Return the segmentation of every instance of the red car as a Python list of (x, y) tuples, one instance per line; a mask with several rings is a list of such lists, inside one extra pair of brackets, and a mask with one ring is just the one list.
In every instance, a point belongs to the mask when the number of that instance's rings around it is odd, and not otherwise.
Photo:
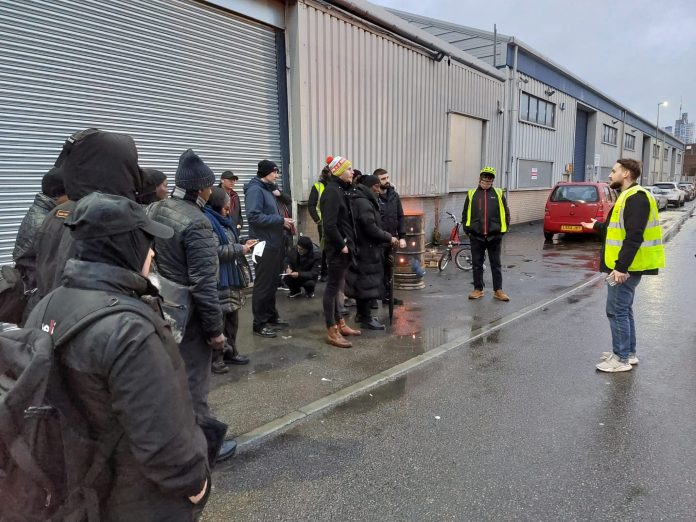
[(545, 208), (544, 227), (544, 236), (547, 241), (551, 241), (555, 233), (571, 233), (575, 234), (592, 233), (592, 231), (583, 229), (580, 222), (588, 222), (593, 218), (599, 221), (605, 221), (612, 206), (616, 199), (616, 195), (607, 183), (595, 182), (560, 182), (554, 188), (548, 198)]

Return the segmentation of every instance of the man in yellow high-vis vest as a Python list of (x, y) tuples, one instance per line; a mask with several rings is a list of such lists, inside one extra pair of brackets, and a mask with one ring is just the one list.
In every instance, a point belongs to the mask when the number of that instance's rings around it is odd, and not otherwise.
[(636, 183), (641, 174), (641, 163), (631, 159), (619, 159), (612, 169), (609, 178), (610, 187), (621, 192), (606, 221), (602, 224), (593, 219), (589, 222), (582, 223), (583, 227), (596, 230), (605, 236), (600, 259), (601, 271), (609, 274), (607, 278), (607, 295), (606, 312), (611, 328), (613, 351), (603, 353), (597, 369), (604, 372), (618, 372), (629, 371), (639, 362), (636, 352), (636, 331), (632, 307), (636, 289), (643, 275), (656, 275), (659, 268), (665, 267), (665, 257), (657, 206), (652, 194)]
[(481, 169), (478, 187), (468, 191), (465, 201), (462, 214), (462, 225), (470, 239), (473, 270), (473, 278), (474, 288), (468, 295), (468, 299), (480, 299), (484, 294), (483, 269), (484, 259), (487, 251), (492, 275), (493, 291), (493, 297), (500, 301), (509, 302), (509, 297), (502, 289), (501, 251), (502, 237), (507, 231), (510, 215), (506, 200), (502, 190), (493, 187), (496, 172), (493, 167), (488, 166)]
[(320, 282), (326, 282), (328, 270), (325, 250), (323, 246), (323, 229), (319, 204), (320, 200), (325, 188), (330, 175), (329, 168), (325, 166), (322, 170), (319, 178), (313, 185), (308, 198), (308, 211), (312, 219), (317, 225), (319, 240), (321, 247), (322, 254), (321, 259)]

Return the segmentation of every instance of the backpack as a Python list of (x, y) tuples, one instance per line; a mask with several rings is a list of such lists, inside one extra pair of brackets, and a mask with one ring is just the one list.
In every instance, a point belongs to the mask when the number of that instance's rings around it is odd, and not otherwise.
[(89, 424), (72, 401), (60, 375), (60, 365), (56, 363), (56, 352), (78, 334), (107, 316), (128, 311), (140, 315), (152, 322), (160, 336), (166, 335), (156, 315), (136, 299), (125, 295), (117, 297), (105, 292), (95, 292), (77, 299), (60, 299), (66, 295), (61, 287), (44, 299), (31, 314), (31, 321), (38, 317), (45, 318), (54, 298), (66, 326), (42, 323), (42, 328), (25, 328), (0, 334), (0, 522), (64, 521), (96, 521), (100, 519), (99, 500), (93, 483), (100, 475), (123, 435), (123, 429), (118, 425), (107, 431), (105, 436), (96, 441), (90, 434)]

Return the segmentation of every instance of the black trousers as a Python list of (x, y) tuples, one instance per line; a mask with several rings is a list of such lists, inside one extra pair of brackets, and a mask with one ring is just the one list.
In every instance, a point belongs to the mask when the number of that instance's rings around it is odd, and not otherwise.
[[(321, 259), (321, 267), (320, 276), (323, 277), (327, 276), (328, 270), (326, 251), (322, 247), (321, 252), (322, 252)], [(323, 228), (321, 224), (317, 226), (320, 243), (320, 245), (323, 237)]]
[(474, 288), (482, 291), (484, 287), (483, 276), (483, 266), (486, 252), (488, 252), (489, 265), (491, 269), (494, 291), (502, 289), (501, 252), (502, 236), (497, 236), (490, 238), (482, 237), (471, 234), (470, 236), (473, 272)]
[(315, 289), (316, 283), (316, 279), (310, 279), (294, 278), (285, 276), (284, 280), (286, 285), (293, 294), (301, 291), (303, 287), (308, 295), (313, 293)]
[(358, 298), (356, 301), (356, 307), (357, 315), (365, 320), (369, 320), (372, 315), (372, 311), (370, 305), (372, 299), (362, 299)]
[(341, 318), (339, 311), (343, 308), (343, 303), (339, 303), (339, 292), (343, 287), (344, 279), (350, 263), (350, 256), (347, 254), (340, 253), (327, 258), (328, 268), (327, 281), (323, 299), (323, 304), (325, 319), (328, 328), (337, 324)]
[(284, 256), (284, 252), (282, 248), (276, 248), (266, 245), (259, 263), (256, 268), (252, 299), (253, 325), (254, 329), (259, 329), (265, 324), (278, 318), (278, 312), (276, 308), (276, 294), (280, 281), (280, 275)]
[(199, 419), (212, 416), (208, 404), (208, 396), (211, 371), (212, 349), (207, 343), (206, 336), (201, 326), (200, 316), (195, 310), (187, 325), (182, 341), (179, 345), (180, 353), (184, 363), (195, 415)]

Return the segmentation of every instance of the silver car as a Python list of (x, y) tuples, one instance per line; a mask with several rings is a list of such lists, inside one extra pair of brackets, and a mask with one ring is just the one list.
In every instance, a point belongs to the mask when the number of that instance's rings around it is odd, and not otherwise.
[(643, 188), (648, 191), (652, 194), (656, 202), (659, 211), (666, 209), (669, 203), (668, 197), (662, 189), (652, 186), (644, 186)]
[(692, 183), (684, 182), (679, 182), (678, 184), (679, 188), (685, 191), (687, 195), (687, 201), (689, 201), (693, 200), (696, 196), (696, 189)]
[(679, 188), (676, 182), (656, 182), (654, 186), (667, 192), (669, 204), (680, 207), (684, 205), (686, 196), (685, 192), (680, 189)]

